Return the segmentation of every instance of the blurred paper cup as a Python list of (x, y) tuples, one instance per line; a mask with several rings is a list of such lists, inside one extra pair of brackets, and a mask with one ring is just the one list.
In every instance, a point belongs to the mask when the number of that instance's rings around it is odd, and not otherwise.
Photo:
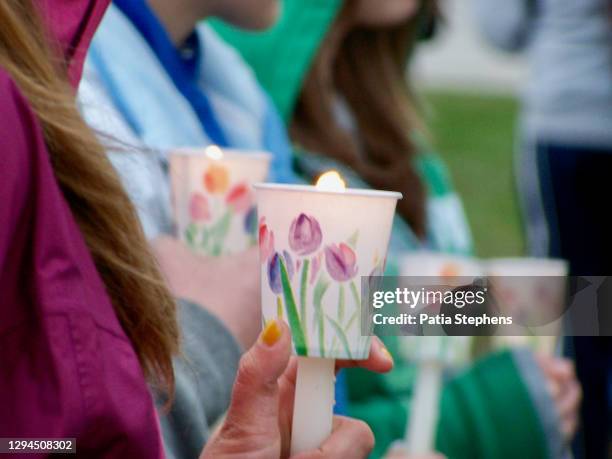
[(382, 276), (396, 203), (402, 194), (383, 191), (343, 189), (341, 184), (337, 191), (328, 191), (311, 186), (268, 184), (255, 184), (259, 221), (259, 239), (262, 280), (262, 303), (264, 320), (280, 317), (288, 322), (292, 331), (295, 352), (299, 355), (312, 357), (364, 359), (368, 356), (370, 338), (361, 335), (361, 276)]
[(416, 278), (423, 277), (434, 279), (438, 279), (442, 284), (452, 283), (455, 279), (463, 281), (467, 279), (473, 280), (484, 275), (484, 271), (478, 259), (462, 256), (429, 251), (416, 251), (402, 256), (400, 260), (400, 275), (404, 277), (412, 277)]
[[(402, 256), (399, 261), (399, 286), (403, 288), (410, 288), (415, 289), (442, 286), (450, 290), (454, 287), (471, 284), (477, 278), (484, 276), (484, 272), (478, 260), (473, 258), (428, 251), (416, 251)], [(423, 303), (415, 306), (417, 310), (424, 308)]]
[[(401, 276), (399, 280), (400, 287), (418, 290), (422, 288), (426, 290), (446, 291), (462, 285), (468, 285), (485, 275), (479, 260), (470, 257), (427, 251), (417, 251), (401, 256), (399, 263)], [(413, 326), (414, 330), (404, 330), (409, 334), (413, 331), (417, 334), (440, 336), (406, 336), (400, 342), (400, 350), (404, 358), (412, 361), (435, 360), (446, 366), (452, 365), (457, 366), (469, 361), (472, 342), (471, 337), (457, 336), (446, 336), (442, 326), (436, 325)], [(415, 306), (416, 311), (425, 309), (433, 313), (438, 313), (441, 305), (427, 305), (422, 303)]]
[(501, 312), (513, 317), (517, 323), (517, 334), (513, 336), (498, 336), (495, 340), (496, 346), (509, 346), (524, 345), (541, 352), (550, 353), (554, 351), (556, 340), (561, 331), (563, 310), (565, 306), (568, 265), (566, 260), (537, 258), (501, 258), (488, 260), (485, 265), (492, 293)]
[(242, 252), (256, 244), (257, 219), (254, 193), (251, 184), (264, 181), (267, 177), (271, 158), (270, 153), (224, 149), (214, 146), (203, 148), (179, 149), (171, 152), (169, 157), (175, 221), (177, 237), (197, 253), (209, 256), (217, 256)]

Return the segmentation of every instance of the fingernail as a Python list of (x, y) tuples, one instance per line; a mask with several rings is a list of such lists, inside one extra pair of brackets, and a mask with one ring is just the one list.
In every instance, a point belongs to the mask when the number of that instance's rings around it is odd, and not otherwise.
[(266, 345), (271, 347), (281, 338), (282, 330), (277, 320), (273, 319), (266, 323), (265, 327), (261, 334), (261, 339)]

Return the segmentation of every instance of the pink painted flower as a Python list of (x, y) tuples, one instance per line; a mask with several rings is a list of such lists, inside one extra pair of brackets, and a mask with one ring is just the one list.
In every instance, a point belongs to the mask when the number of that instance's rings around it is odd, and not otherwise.
[(274, 251), (274, 236), (273, 232), (269, 229), (265, 222), (265, 218), (261, 216), (259, 224), (259, 239), (260, 261), (262, 264), (265, 263)]
[(192, 193), (189, 204), (189, 210), (192, 221), (207, 221), (210, 217), (210, 211), (208, 201), (206, 197), (200, 193)]
[(303, 212), (291, 223), (289, 234), (289, 245), (291, 249), (301, 256), (307, 255), (313, 253), (320, 247), (322, 240), (322, 232), (319, 223), (314, 217), (305, 215)]
[(247, 184), (243, 182), (235, 185), (231, 188), (227, 195), (225, 199), (227, 204), (237, 213), (241, 212), (245, 212), (251, 207), (252, 201), (252, 194), (250, 188)]
[(357, 273), (356, 254), (347, 244), (341, 243), (338, 245), (332, 244), (325, 247), (325, 261), (327, 270), (330, 276), (335, 280), (341, 282), (347, 281), (353, 278)]

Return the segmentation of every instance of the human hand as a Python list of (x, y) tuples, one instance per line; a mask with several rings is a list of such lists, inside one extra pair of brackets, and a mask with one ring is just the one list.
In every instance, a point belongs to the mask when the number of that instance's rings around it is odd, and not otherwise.
[[(289, 454), (296, 377), (297, 359), (291, 356), (291, 336), (288, 326), (282, 321), (274, 320), (268, 324), (253, 347), (242, 357), (234, 386), (228, 414), (220, 428), (212, 437), (201, 454), (200, 459), (223, 459), (247, 457), (253, 459), (288, 458)], [(374, 439), (371, 430), (364, 422), (335, 415), (331, 436), (316, 450), (298, 454), (292, 459), (323, 459), (366, 458), (373, 447)], [(392, 369), (393, 362), (387, 350), (378, 338), (373, 338), (369, 359), (361, 361), (337, 361), (337, 367), (359, 366), (376, 372), (386, 372)]]
[(547, 380), (548, 390), (554, 401), (560, 420), (562, 434), (567, 442), (571, 441), (576, 432), (579, 418), (579, 409), (582, 398), (582, 392), (580, 384), (577, 380), (573, 364), (570, 360), (563, 358), (546, 356), (539, 354), (536, 359)]
[(153, 241), (153, 250), (172, 292), (176, 296), (193, 302), (200, 305), (220, 319), (241, 345), (243, 349), (248, 349), (255, 341), (261, 328), (260, 283), (260, 267), (257, 247), (250, 249), (240, 254), (218, 257), (204, 257), (193, 252), (177, 239), (164, 236)]

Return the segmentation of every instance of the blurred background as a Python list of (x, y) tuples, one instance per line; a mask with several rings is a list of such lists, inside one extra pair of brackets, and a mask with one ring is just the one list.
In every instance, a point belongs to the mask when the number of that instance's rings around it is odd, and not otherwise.
[(415, 84), (425, 96), (422, 102), (434, 142), (450, 169), (458, 192), (462, 196), (476, 245), (476, 254), (482, 257), (524, 255), (525, 247), (515, 186), (513, 164), (519, 91), (527, 76), (527, 65), (522, 55), (507, 54), (491, 48), (479, 34), (477, 25), (474, 21), (471, 2), (464, 0), (445, 0), (443, 9), (446, 20), (433, 39), (419, 46), (413, 67)]

